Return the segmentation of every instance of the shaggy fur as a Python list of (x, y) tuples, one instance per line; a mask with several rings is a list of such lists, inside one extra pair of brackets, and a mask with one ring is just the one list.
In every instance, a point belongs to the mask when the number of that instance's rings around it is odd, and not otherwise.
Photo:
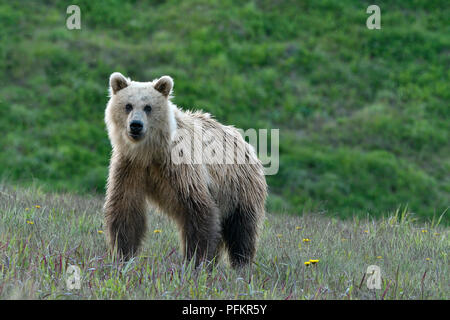
[[(195, 258), (196, 264), (205, 259), (211, 260), (219, 256), (221, 249), (226, 249), (232, 266), (236, 267), (249, 264), (254, 258), (260, 225), (264, 217), (264, 206), (267, 188), (262, 166), (251, 146), (247, 144), (235, 128), (222, 125), (205, 113), (184, 111), (178, 108), (170, 101), (174, 81), (168, 76), (146, 83), (131, 81), (119, 73), (113, 73), (110, 78), (110, 98), (104, 115), (112, 148), (104, 211), (110, 247), (128, 259), (137, 252), (146, 231), (146, 215), (149, 204), (165, 213), (175, 221), (180, 231), (181, 245), (185, 259)], [(208, 162), (220, 148), (211, 147), (211, 141), (200, 141), (208, 152), (200, 152), (201, 163), (174, 163), (171, 149), (182, 147), (199, 127), (204, 134), (207, 130), (214, 133), (209, 137), (224, 136), (223, 149), (228, 159), (236, 157), (246, 160), (246, 163), (237, 164), (215, 163)], [(143, 123), (143, 137), (136, 142), (129, 134), (130, 124), (134, 119)], [(127, 103), (133, 107), (132, 111), (126, 109)]]

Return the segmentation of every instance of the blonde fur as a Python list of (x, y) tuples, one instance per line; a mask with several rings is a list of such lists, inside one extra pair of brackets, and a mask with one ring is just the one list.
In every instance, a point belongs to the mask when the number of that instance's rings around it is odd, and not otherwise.
[[(264, 216), (264, 207), (267, 191), (262, 165), (258, 160), (254, 151), (234, 127), (222, 125), (207, 114), (200, 112), (182, 111), (170, 101), (174, 81), (168, 75), (147, 83), (132, 81), (117, 73), (113, 73), (110, 78), (110, 98), (105, 113), (105, 120), (112, 149), (104, 210), (110, 246), (116, 249), (127, 259), (136, 253), (143, 239), (146, 229), (147, 204), (156, 207), (173, 219), (179, 227), (182, 249), (186, 259), (196, 258), (197, 263), (204, 259), (210, 260), (219, 255), (221, 249), (226, 249), (232, 265), (236, 267), (250, 263), (254, 257), (260, 226)], [(221, 136), (227, 157), (240, 157), (246, 159), (247, 163), (237, 164), (211, 163), (210, 153), (200, 153), (200, 163), (174, 163), (172, 151), (174, 147), (190, 147), (183, 145), (198, 132)], [(127, 132), (131, 117), (143, 114), (144, 106), (151, 106), (151, 112), (141, 117), (145, 133), (144, 137), (138, 141), (131, 139)], [(196, 141), (194, 153), (198, 145), (208, 148), (208, 141)], [(128, 104), (133, 105), (133, 111), (127, 114), (124, 107)]]

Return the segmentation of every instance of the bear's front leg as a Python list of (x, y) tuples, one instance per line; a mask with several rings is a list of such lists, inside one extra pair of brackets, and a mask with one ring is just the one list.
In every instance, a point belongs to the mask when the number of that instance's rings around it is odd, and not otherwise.
[(109, 244), (113, 253), (116, 249), (120, 257), (127, 260), (133, 256), (137, 251), (144, 237), (146, 229), (146, 202), (143, 190), (145, 190), (143, 171), (135, 166), (132, 162), (117, 155), (113, 155), (110, 166), (107, 186), (106, 199), (104, 206), (105, 223), (106, 225)]
[(214, 202), (207, 199), (197, 199), (193, 196), (186, 200), (183, 220), (180, 226), (181, 230), (181, 243), (185, 259), (189, 261), (194, 258), (196, 267), (201, 261), (211, 261), (218, 255), (218, 245), (221, 239), (220, 226), (220, 213)]

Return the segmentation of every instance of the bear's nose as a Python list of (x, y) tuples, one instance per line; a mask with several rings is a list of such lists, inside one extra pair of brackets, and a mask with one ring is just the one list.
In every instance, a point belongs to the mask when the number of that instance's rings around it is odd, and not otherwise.
[(137, 120), (133, 120), (130, 124), (130, 129), (131, 133), (135, 134), (139, 134), (142, 130), (143, 128), (143, 124), (142, 122)]

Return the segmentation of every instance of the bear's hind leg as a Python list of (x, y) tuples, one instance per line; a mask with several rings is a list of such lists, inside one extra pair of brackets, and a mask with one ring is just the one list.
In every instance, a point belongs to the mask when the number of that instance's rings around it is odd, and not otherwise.
[(238, 208), (223, 219), (222, 224), (222, 234), (225, 245), (229, 255), (229, 259), (233, 268), (241, 267), (250, 264), (254, 257), (256, 250), (256, 246), (259, 220), (258, 222), (258, 213), (252, 209), (244, 210), (238, 206)]

